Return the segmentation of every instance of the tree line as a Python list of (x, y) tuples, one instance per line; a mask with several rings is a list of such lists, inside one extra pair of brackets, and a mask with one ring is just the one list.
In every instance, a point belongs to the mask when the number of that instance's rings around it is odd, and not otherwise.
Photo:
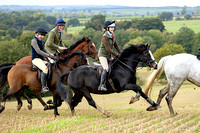
[[(165, 28), (160, 18), (146, 18), (144, 19), (133, 19), (130, 21), (122, 21), (116, 22), (116, 28), (115, 33), (117, 38), (117, 42), (122, 50), (132, 44), (146, 43), (151, 44), (151, 50), (156, 60), (159, 61), (163, 56), (176, 54), (179, 53), (188, 53), (192, 54), (197, 55), (200, 42), (200, 33), (195, 33), (191, 28), (185, 27), (180, 28), (178, 32), (174, 34), (168, 32)], [(30, 42), (33, 37), (35, 33), (35, 29), (39, 26), (43, 27), (50, 31), (55, 25), (56, 18), (52, 16), (49, 16), (39, 10), (29, 10), (21, 12), (12, 12), (4, 13), (0, 12), (0, 35), (0, 64), (10, 62), (15, 62), (25, 56), (31, 56), (31, 47)], [(97, 49), (99, 48), (101, 40), (103, 33), (103, 24), (106, 19), (106, 15), (99, 14), (91, 17), (90, 21), (85, 24), (85, 28), (79, 32), (74, 34), (67, 33), (67, 25), (63, 34), (63, 41), (67, 48), (84, 36), (90, 36), (92, 41), (96, 44)], [(28, 90), (29, 96), (32, 96), (32, 93)], [(44, 37), (45, 42), (48, 35)]]

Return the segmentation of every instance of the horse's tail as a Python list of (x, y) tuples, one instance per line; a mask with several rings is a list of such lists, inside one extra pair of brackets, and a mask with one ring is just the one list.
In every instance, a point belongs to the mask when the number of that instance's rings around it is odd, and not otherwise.
[(4, 88), (7, 82), (7, 77), (9, 70), (16, 64), (14, 63), (3, 63), (5, 64), (0, 64), (0, 91)]
[(144, 91), (147, 96), (150, 96), (151, 94), (153, 84), (155, 79), (160, 77), (160, 76), (164, 70), (164, 65), (169, 56), (165, 56), (167, 57), (163, 57), (159, 62), (158, 65), (158, 69), (153, 71), (153, 72), (148, 79), (147, 83), (146, 83)]
[(60, 77), (57, 82), (57, 88), (58, 92), (63, 100), (69, 104), (70, 105), (71, 105), (71, 101), (73, 94), (73, 93), (72, 89), (68, 86), (66, 86), (67, 84), (67, 79), (70, 72), (67, 72), (62, 75)]

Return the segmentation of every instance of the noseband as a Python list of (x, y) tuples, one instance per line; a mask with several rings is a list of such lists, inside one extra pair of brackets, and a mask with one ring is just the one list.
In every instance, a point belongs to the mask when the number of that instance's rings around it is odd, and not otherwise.
[(152, 58), (153, 57), (151, 53), (149, 53), (149, 50), (150, 49), (148, 49), (144, 51), (143, 54), (144, 56), (142, 56), (142, 60), (146, 60), (144, 59), (145, 57), (145, 53), (146, 55), (148, 52), (151, 56), (151, 58), (152, 60), (148, 61), (146, 62), (142, 62), (148, 66), (151, 64), (149, 63), (155, 62), (155, 61), (154, 57), (153, 59)]
[[(99, 51), (95, 52), (91, 52), (89, 48), (89, 45), (88, 44), (93, 41), (90, 40), (88, 41), (87, 41), (86, 45), (88, 50), (87, 55), (88, 55), (93, 58), (95, 58), (95, 54), (99, 53), (97, 52)], [(93, 56), (92, 57), (92, 55), (93, 55)]]

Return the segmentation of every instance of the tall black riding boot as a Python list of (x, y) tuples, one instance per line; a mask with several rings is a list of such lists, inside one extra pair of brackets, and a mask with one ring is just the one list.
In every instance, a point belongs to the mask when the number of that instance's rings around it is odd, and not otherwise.
[(46, 74), (42, 72), (41, 76), (41, 80), (42, 88), (41, 92), (45, 93), (49, 91), (49, 88), (47, 86), (47, 74)]
[(106, 83), (106, 79), (107, 75), (108, 72), (104, 69), (101, 75), (100, 86), (99, 84), (98, 90), (105, 91), (107, 91), (105, 83)]

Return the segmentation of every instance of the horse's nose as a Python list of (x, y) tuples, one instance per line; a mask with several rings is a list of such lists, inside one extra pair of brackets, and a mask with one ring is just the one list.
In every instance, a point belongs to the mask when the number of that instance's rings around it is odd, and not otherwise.
[(154, 68), (155, 69), (157, 69), (158, 65), (156, 64)]

